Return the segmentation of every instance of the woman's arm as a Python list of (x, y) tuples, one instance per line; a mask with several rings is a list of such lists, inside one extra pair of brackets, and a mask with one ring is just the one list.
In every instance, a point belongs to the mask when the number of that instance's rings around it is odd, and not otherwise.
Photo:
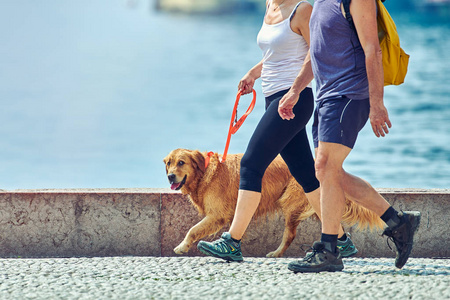
[(261, 77), (261, 74), (263, 62), (261, 61), (248, 71), (240, 81), (238, 85), (238, 91), (239, 91), (243, 94), (247, 94), (252, 92), (254, 84), (257, 79)]
[[(310, 43), (310, 34), (309, 23), (312, 11), (312, 6), (308, 3), (303, 3), (299, 5), (299, 6), (291, 22), (291, 27), (293, 31), (303, 36), (309, 47)], [(310, 56), (309, 51), (306, 56), (302, 67), (291, 89), (297, 94), (299, 95), (304, 88), (312, 81), (314, 77), (312, 71)]]
[[(311, 65), (310, 53), (308, 51), (300, 71), (288, 93), (280, 100), (278, 111), (281, 118), (287, 120), (293, 119), (296, 115), (293, 112), (293, 108), (297, 102), (300, 94), (303, 90), (314, 78)], [(298, 34), (302, 35), (309, 47), (310, 41), (309, 23), (312, 11), (312, 7), (308, 2), (300, 4), (291, 21), (291, 29)]]

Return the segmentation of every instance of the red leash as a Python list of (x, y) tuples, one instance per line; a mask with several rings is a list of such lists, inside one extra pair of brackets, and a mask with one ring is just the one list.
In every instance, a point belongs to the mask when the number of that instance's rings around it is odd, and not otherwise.
[(222, 164), (226, 159), (226, 158), (231, 137), (232, 134), (236, 133), (245, 120), (248, 115), (250, 114), (254, 107), (256, 102), (256, 93), (254, 89), (252, 90), (253, 96), (253, 98), (251, 103), (244, 115), (243, 115), (238, 121), (236, 116), (237, 112), (237, 109), (239, 102), (242, 93), (240, 92), (237, 93), (236, 99), (232, 115), (228, 134), (227, 140), (224, 152), (222, 159)]
[[(226, 159), (231, 137), (231, 135), (236, 133), (245, 120), (247, 116), (251, 113), (255, 105), (256, 101), (256, 93), (254, 89), (252, 90), (253, 96), (253, 98), (251, 103), (244, 115), (238, 120), (236, 115), (237, 113), (237, 109), (239, 102), (242, 93), (240, 92), (237, 93), (236, 99), (231, 119), (228, 135), (226, 144), (224, 152), (221, 163), (223, 163)], [(206, 169), (210, 161), (211, 156), (215, 153), (211, 151), (207, 153), (207, 157), (205, 159), (205, 169)]]
[(205, 170), (208, 166), (210, 161), (211, 156), (215, 155), (213, 154), (215, 153), (211, 151), (207, 153), (207, 157), (205, 159)]

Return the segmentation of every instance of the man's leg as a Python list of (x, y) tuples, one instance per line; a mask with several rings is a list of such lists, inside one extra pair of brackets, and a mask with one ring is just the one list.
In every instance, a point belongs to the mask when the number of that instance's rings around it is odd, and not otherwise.
[[(341, 225), (339, 228), (337, 246), (343, 258), (354, 256), (358, 253), (358, 250), (354, 244), (349, 233), (345, 233), (343, 226)], [(311, 205), (321, 221), (322, 217), (321, 215), (320, 196), (320, 188), (317, 189), (309, 193), (305, 193), (308, 200)]]
[[(320, 192), (320, 188), (317, 188), (317, 189), (311, 192), (305, 194), (309, 202), (318, 216), (321, 221), (322, 218), (321, 212), (320, 197), (321, 193)], [(343, 229), (342, 224), (339, 228), (338, 233), (338, 237), (342, 237), (345, 233)]]
[[(330, 235), (337, 235), (338, 233), (342, 216), (345, 206), (345, 196), (342, 184), (342, 175), (344, 172), (342, 166), (345, 159), (351, 151), (351, 149), (343, 145), (332, 143), (319, 142), (319, 146), (315, 164), (316, 170), (316, 175), (320, 182), (321, 186), (321, 201), (322, 233)], [(335, 251), (335, 249), (328, 249), (331, 251)]]
[(317, 178), (320, 182), (321, 190), (320, 204), (321, 208), (322, 235), (320, 242), (315, 242), (313, 246), (313, 251), (307, 254), (303, 260), (295, 262), (289, 263), (289, 269), (295, 272), (311, 272), (334, 271), (339, 271), (344, 268), (341, 256), (337, 248), (337, 242), (341, 219), (345, 206), (345, 195), (342, 186), (342, 175), (343, 173), (342, 164), (352, 149), (339, 144), (319, 142), (315, 165)]
[(345, 192), (351, 200), (375, 212), (388, 225), (383, 234), (394, 242), (397, 254), (394, 265), (398, 268), (402, 268), (406, 263), (412, 250), (414, 234), (419, 228), (421, 216), (419, 211), (405, 211), (400, 213), (393, 208), (369, 183), (359, 178), (346, 172), (343, 177), (343, 187)]
[(406, 262), (412, 249), (414, 235), (420, 223), (420, 213), (413, 211), (399, 214), (372, 186), (365, 181), (344, 171), (342, 165), (351, 149), (345, 146), (338, 144), (319, 142), (316, 163), (316, 172), (321, 185), (322, 236), (320, 243), (316, 242), (313, 247), (313, 253), (308, 255), (301, 261), (289, 263), (289, 269), (295, 272), (308, 272), (337, 271), (343, 269), (342, 262), (336, 254), (337, 233), (345, 203), (345, 195), (354, 201), (378, 214), (388, 226), (383, 234), (387, 236), (393, 240), (397, 249), (397, 256), (395, 262), (396, 267), (402, 268)]
[[(308, 137), (305, 129), (303, 129), (293, 137), (281, 152), (282, 157), (288, 166), (291, 173), (298, 183), (303, 187), (306, 196), (309, 202), (321, 220), (320, 197), (320, 192), (319, 183), (315, 175), (314, 159), (312, 155)], [(339, 237), (343, 237), (344, 233), (342, 226), (340, 226), (339, 233)]]
[(321, 204), (327, 206), (322, 211), (323, 225), (322, 232), (326, 234), (336, 234), (336, 211), (343, 212), (345, 201), (345, 195), (355, 202), (376, 213), (381, 217), (387, 210), (390, 206), (388, 202), (368, 183), (360, 178), (346, 172), (342, 167), (344, 161), (350, 152), (350, 148), (339, 144), (320, 142), (319, 147), (318, 156), (316, 160), (316, 172), (322, 188)]
[[(351, 148), (340, 144), (334, 143), (319, 142), (316, 160), (316, 174), (321, 186), (321, 211), (322, 231), (321, 242), (316, 242), (313, 246), (313, 252), (307, 255), (304, 260), (289, 265), (290, 269), (295, 272), (310, 272), (333, 271), (338, 271), (344, 268), (341, 257), (337, 248), (337, 242), (341, 219), (345, 206), (345, 197), (344, 184), (346, 172), (343, 169), (343, 163), (350, 152)], [(368, 206), (378, 207), (382, 207), (387, 204), (386, 210), (389, 206), (384, 199), (375, 197), (374, 199), (367, 198)], [(359, 185), (362, 194), (364, 189), (369, 189), (369, 185)]]
[(388, 226), (382, 235), (386, 235), (394, 241), (397, 251), (397, 256), (395, 262), (396, 267), (402, 268), (406, 262), (412, 249), (414, 235), (420, 223), (420, 213), (415, 211), (399, 213), (365, 181), (345, 172), (342, 167), (343, 162), (351, 150), (355, 142), (359, 131), (364, 127), (369, 115), (370, 106), (369, 99), (354, 101), (345, 97), (337, 97), (318, 102), (314, 113), (313, 138), (316, 149), (316, 174), (321, 184), (322, 233), (321, 242), (314, 243), (313, 252), (300, 261), (289, 263), (289, 269), (295, 272), (309, 272), (334, 271), (343, 269), (342, 261), (335, 257), (337, 233), (345, 203), (345, 194), (354, 201), (378, 214)]
[(347, 197), (351, 200), (372, 211), (381, 217), (387, 210), (391, 206), (369, 183), (362, 179), (344, 171), (342, 181), (342, 185), (345, 193)]
[(394, 265), (398, 268), (402, 268), (406, 263), (412, 250), (414, 235), (419, 226), (421, 217), (420, 212), (416, 211), (407, 211), (399, 213), (368, 183), (362, 179), (348, 173), (344, 172), (342, 182), (345, 194), (353, 201), (376, 213), (386, 223), (387, 227), (383, 233), (385, 235), (395, 243), (397, 253)]

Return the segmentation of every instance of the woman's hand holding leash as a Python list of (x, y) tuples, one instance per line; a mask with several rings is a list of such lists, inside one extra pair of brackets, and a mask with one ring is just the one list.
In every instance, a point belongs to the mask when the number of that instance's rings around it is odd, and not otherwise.
[(243, 95), (247, 94), (252, 93), (254, 84), (257, 79), (261, 77), (262, 66), (263, 64), (262, 59), (261, 61), (249, 70), (243, 77), (240, 81), (238, 85), (238, 92), (239, 92)]
[(252, 77), (248, 72), (240, 81), (238, 85), (238, 91), (243, 95), (251, 93), (253, 89), (254, 84), (256, 79), (252, 78)]

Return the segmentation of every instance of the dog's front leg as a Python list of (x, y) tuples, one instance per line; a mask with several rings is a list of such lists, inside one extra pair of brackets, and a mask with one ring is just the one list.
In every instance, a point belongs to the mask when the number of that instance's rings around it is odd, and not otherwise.
[(219, 219), (209, 216), (207, 216), (201, 220), (201, 221), (191, 228), (184, 239), (173, 251), (177, 254), (182, 254), (188, 252), (192, 245), (194, 243), (206, 236), (213, 234), (217, 232), (225, 225), (225, 221), (223, 219)]

